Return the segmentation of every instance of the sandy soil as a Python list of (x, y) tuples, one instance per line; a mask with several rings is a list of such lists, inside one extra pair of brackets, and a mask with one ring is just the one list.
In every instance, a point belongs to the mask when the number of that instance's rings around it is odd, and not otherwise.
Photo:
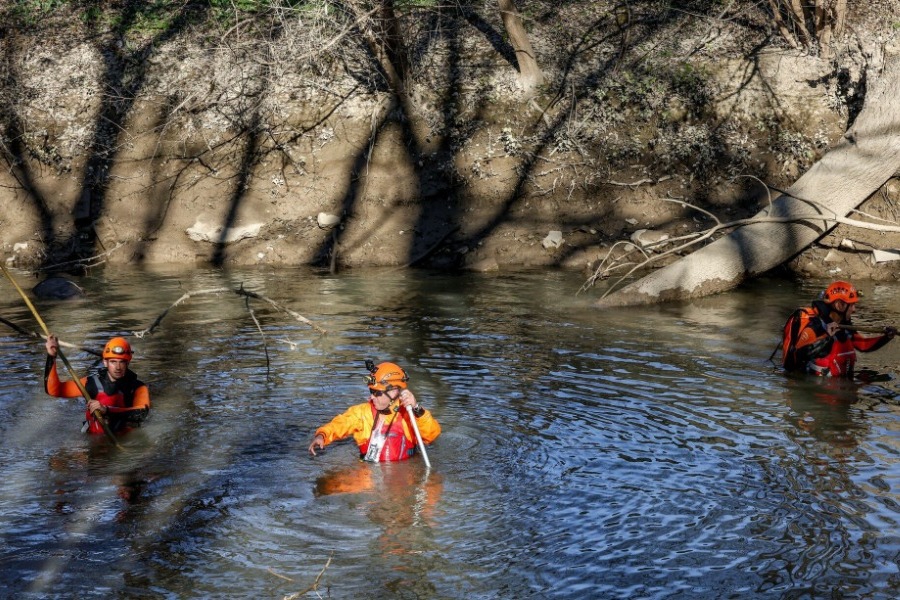
[[(690, 51), (691, 63), (677, 62), (679, 86), (694, 73), (703, 73), (702, 84), (685, 92), (669, 81), (641, 80), (643, 98), (621, 105), (631, 90), (612, 78), (590, 93), (560, 100), (550, 93), (527, 103), (518, 97), (515, 69), (497, 68), (469, 74), (491, 93), (460, 86), (451, 109), (443, 82), (421, 79), (411, 85), (411, 110), (401, 114), (385, 92), (355, 93), (333, 100), (354, 81), (331, 81), (330, 95), (310, 91), (303, 74), (287, 71), (265, 81), (263, 106), (250, 109), (237, 100), (223, 109), (225, 92), (254, 81), (238, 55), (201, 48), (197, 39), (156, 46), (141, 67), (141, 88), (112, 102), (103, 90), (130, 86), (128, 45), (118, 48), (125, 75), (108, 85), (102, 50), (89, 35), (74, 35), (35, 45), (34, 32), (7, 40), (6, 97), (17, 135), (6, 147), (7, 168), (0, 172), (4, 208), (0, 217), (0, 246), (9, 265), (56, 271), (87, 263), (262, 265), (320, 264), (334, 269), (402, 265), (485, 270), (538, 266), (580, 269), (588, 276), (610, 256), (621, 256), (636, 234), (674, 238), (709, 228), (714, 217), (725, 222), (753, 215), (766, 201), (760, 181), (783, 190), (841, 137), (852, 115), (866, 65), (881, 59), (877, 51), (844, 48), (840, 70), (833, 60), (775, 46), (753, 56), (742, 56), (740, 36), (724, 22), (714, 43), (707, 40)], [(900, 249), (900, 234), (841, 226), (785, 266), (786, 273), (807, 277), (894, 280), (900, 278), (900, 260), (876, 263), (873, 250)], [(564, 76), (553, 56), (564, 48), (559, 22), (537, 20), (531, 33), (551, 83)], [(896, 226), (900, 212), (900, 181), (892, 179), (853, 217)], [(496, 57), (495, 48), (475, 35), (467, 42), (473, 58)], [(679, 28), (681, 47), (709, 34), (707, 27)], [(880, 47), (896, 43), (897, 31), (886, 28)], [(647, 252), (665, 253), (675, 245), (670, 242)], [(653, 264), (660, 266), (678, 257), (672, 254)]]

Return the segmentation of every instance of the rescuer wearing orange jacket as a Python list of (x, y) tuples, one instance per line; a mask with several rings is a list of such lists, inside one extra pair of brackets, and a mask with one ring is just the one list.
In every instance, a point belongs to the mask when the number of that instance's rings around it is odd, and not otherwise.
[(368, 362), (370, 375), (365, 378), (370, 391), (368, 402), (352, 406), (325, 425), (318, 428), (309, 447), (309, 454), (316, 457), (316, 451), (333, 442), (352, 436), (359, 447), (360, 459), (371, 462), (405, 461), (416, 453), (416, 438), (407, 406), (412, 409), (423, 442), (430, 445), (439, 435), (442, 429), (430, 412), (419, 405), (407, 384), (409, 378), (403, 369), (394, 363), (385, 362), (376, 366)]
[[(98, 410), (108, 421), (109, 429), (113, 432), (123, 432), (139, 424), (148, 416), (150, 408), (149, 389), (128, 367), (134, 354), (128, 341), (120, 337), (114, 337), (105, 345), (102, 355), (104, 367), (95, 374), (81, 380), (91, 399), (86, 408), (86, 419), (82, 430), (94, 434), (104, 434), (102, 426), (92, 414)], [(47, 355), (44, 379), (46, 392), (51, 396), (66, 398), (82, 397), (82, 393), (75, 381), (60, 381), (55, 364), (59, 346), (58, 338), (52, 334), (48, 336), (45, 346)]]
[(782, 342), (784, 366), (788, 371), (801, 371), (822, 376), (853, 378), (857, 352), (871, 352), (885, 346), (898, 332), (893, 326), (884, 327), (884, 334), (876, 336), (865, 336), (852, 329), (851, 318), (855, 311), (860, 296), (855, 287), (847, 281), (836, 281), (829, 285), (812, 307), (799, 309), (786, 323)]

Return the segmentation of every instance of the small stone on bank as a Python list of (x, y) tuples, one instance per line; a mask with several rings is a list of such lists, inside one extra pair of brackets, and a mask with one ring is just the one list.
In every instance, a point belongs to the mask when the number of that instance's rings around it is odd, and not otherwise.
[(341, 220), (339, 216), (323, 212), (319, 212), (317, 216), (317, 223), (320, 228), (325, 230), (330, 229), (334, 227), (339, 224)]
[(548, 234), (542, 241), (542, 246), (547, 249), (554, 248), (559, 248), (563, 243), (563, 239), (562, 232), (557, 230), (551, 230)]

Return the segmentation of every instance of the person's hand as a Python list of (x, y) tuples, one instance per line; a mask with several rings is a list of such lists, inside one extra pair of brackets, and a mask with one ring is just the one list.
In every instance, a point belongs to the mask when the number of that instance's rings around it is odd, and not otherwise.
[(891, 326), (886, 326), (884, 329), (884, 333), (887, 337), (889, 340), (894, 338), (893, 337), (897, 335), (897, 330), (895, 327)]
[(52, 334), (49, 334), (46, 341), (45, 346), (46, 351), (49, 356), (53, 358), (56, 358), (58, 352), (59, 344), (58, 337)]
[(316, 450), (317, 448), (321, 450), (325, 448), (324, 437), (320, 434), (315, 436), (309, 446), (308, 450), (311, 456), (317, 456)]
[(400, 402), (402, 407), (406, 408), (407, 407), (414, 409), (414, 410), (418, 408), (418, 404), (416, 399), (413, 393), (408, 389), (404, 389), (401, 393), (399, 397)]
[(838, 332), (839, 328), (839, 323), (831, 322), (826, 325), (826, 332), (829, 337), (833, 337)]
[(100, 403), (100, 402), (94, 399), (89, 401), (87, 405), (88, 412), (92, 414), (98, 410), (101, 414), (105, 414), (108, 412), (108, 408)]
[(402, 391), (399, 397), (402, 407), (411, 409), (414, 416), (417, 419), (424, 414), (424, 410), (418, 403), (414, 395), (410, 390), (407, 389)]

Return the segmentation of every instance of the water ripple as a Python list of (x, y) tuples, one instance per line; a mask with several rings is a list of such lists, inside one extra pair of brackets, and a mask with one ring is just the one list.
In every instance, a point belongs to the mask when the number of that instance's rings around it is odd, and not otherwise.
[[(41, 348), (22, 362), (20, 340), (0, 336), (0, 410), (16, 418), (0, 421), (0, 575), (25, 596), (279, 597), (306, 589), (319, 578), (322, 596), (380, 598), (618, 598), (827, 597), (838, 589), (847, 597), (892, 598), (899, 587), (896, 562), (900, 547), (900, 469), (898, 381), (844, 387), (786, 380), (765, 361), (775, 341), (772, 328), (795, 303), (794, 289), (749, 289), (685, 305), (606, 313), (583, 310), (579, 300), (559, 297), (573, 278), (565, 274), (438, 275), (353, 273), (343, 277), (300, 270), (295, 273), (201, 272), (189, 278), (141, 273), (86, 282), (90, 292), (110, 295), (110, 302), (47, 306), (56, 323), (76, 322), (63, 334), (98, 342), (114, 331), (141, 327), (189, 286), (252, 285), (328, 326), (329, 336), (319, 336), (267, 308), (257, 310), (265, 335), (260, 335), (241, 301), (205, 295), (169, 313), (158, 332), (137, 342), (136, 367), (153, 389), (154, 415), (118, 455), (78, 434), (83, 403), (47, 399), (40, 390)], [(409, 370), (416, 397), (438, 417), (444, 432), (428, 452), (434, 468), (427, 472), (419, 459), (391, 466), (360, 464), (353, 443), (337, 443), (315, 460), (305, 450), (315, 427), (365, 397), (362, 379), (365, 358), (397, 360)], [(899, 352), (891, 345), (864, 360), (893, 369)], [(881, 290), (875, 307), (884, 319), (897, 319), (896, 307)], [(155, 285), (156, 299), (133, 293), (147, 277)]]

